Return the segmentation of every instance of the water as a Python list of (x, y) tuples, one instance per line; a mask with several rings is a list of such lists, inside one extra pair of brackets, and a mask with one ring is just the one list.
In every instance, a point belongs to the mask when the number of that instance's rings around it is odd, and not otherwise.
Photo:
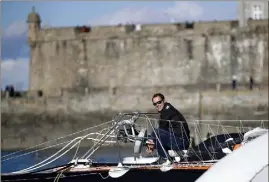
[[(3, 173), (7, 173), (16, 171), (21, 170), (36, 164), (40, 162), (46, 158), (47, 157), (46, 155), (42, 156), (35, 155), (37, 154), (35, 153), (27, 155), (24, 155), (26, 156), (16, 158), (1, 162), (1, 172)], [(66, 156), (65, 156), (61, 158), (52, 163), (45, 167), (51, 167), (64, 164), (70, 161), (70, 159)], [(10, 156), (3, 158), (3, 156), (11, 153), (13, 152), (1, 151), (1, 156), (2, 158), (1, 161), (13, 156)]]
[[(37, 152), (29, 154), (19, 157), (4, 161), (3, 160), (16, 156), (20, 155), (25, 153), (26, 152), (19, 153), (5, 157), (4, 156), (12, 153), (15, 151), (1, 151), (1, 172), (3, 173), (7, 173), (16, 171), (24, 169), (32, 166), (46, 159), (57, 152), (59, 150), (50, 150), (52, 151), (38, 152)], [(131, 147), (121, 147), (120, 150), (120, 157), (119, 156), (119, 148), (115, 147), (103, 147), (105, 148), (101, 148), (90, 158), (97, 162), (117, 162), (120, 158), (125, 157), (134, 155), (133, 154), (133, 148)], [(55, 161), (47, 165), (42, 168), (38, 168), (41, 169), (48, 168), (66, 164), (70, 162), (73, 158), (75, 153), (75, 150), (73, 150), (68, 153)], [(80, 149), (77, 156), (81, 156), (88, 150), (84, 148), (80, 148)]]

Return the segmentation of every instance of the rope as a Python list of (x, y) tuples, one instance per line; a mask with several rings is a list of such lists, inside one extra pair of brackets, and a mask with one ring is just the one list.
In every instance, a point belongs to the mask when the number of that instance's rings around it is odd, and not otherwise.
[[(26, 153), (12, 157), (2, 160), (0, 161), (2, 162), (12, 159), (20, 157), (31, 154), (32, 153), (33, 153), (45, 150), (56, 146), (61, 145), (68, 142), (72, 141), (74, 139), (67, 141), (57, 144), (54, 144), (54, 145), (39, 149)], [(87, 136), (93, 135), (100, 135), (102, 134), (96, 133), (91, 133)], [(88, 138), (88, 136), (87, 139), (97, 140), (93, 138)], [(112, 135), (111, 137), (113, 137)]]
[[(93, 133), (90, 133), (82, 137), (78, 137), (74, 139), (70, 142), (64, 147), (53, 155), (37, 164), (25, 169), (15, 172), (12, 173), (24, 172), (28, 172), (28, 171), (37, 169), (53, 162), (59, 158), (61, 157), (68, 152), (84, 139), (88, 137), (88, 136), (92, 134)], [(40, 166), (35, 168), (35, 166), (37, 166), (45, 162), (51, 158), (52, 158), (62, 151), (63, 150), (69, 145), (76, 140), (79, 139), (81, 139), (73, 145), (73, 146), (55, 159)]]
[(30, 147), (26, 149), (24, 149), (8, 154), (1, 157), (1, 159), (6, 157), (12, 155), (28, 150), (32, 149), (45, 144), (49, 143), (53, 141), (57, 141), (57, 140), (61, 139), (77, 134), (88, 130), (93, 129), (97, 127), (99, 127), (112, 122), (113, 120), (107, 122), (91, 127), (85, 129), (71, 134), (61, 137), (45, 142), (34, 146)]
[[(123, 115), (120, 115), (121, 119), (115, 122), (116, 117), (112, 120), (108, 122), (98, 125), (73, 133), (69, 135), (58, 138), (51, 141), (48, 141), (38, 145), (3, 156), (1, 157), (4, 158), (13, 155), (20, 152), (35, 148), (35, 147), (39, 146), (80, 133), (87, 130), (113, 123), (113, 125), (102, 129), (99, 132), (89, 133), (83, 136), (77, 137), (71, 140), (67, 141), (47, 147), (29, 152), (24, 154), (12, 157), (2, 160), (2, 162), (5, 161), (23, 156), (55, 146), (61, 145), (65, 143), (70, 142), (54, 154), (46, 159), (34, 165), (19, 171), (13, 173), (25, 172), (29, 172), (45, 166), (53, 162), (58, 159), (77, 146), (76, 150), (74, 154), (73, 159), (76, 157), (82, 140), (87, 139), (91, 140), (96, 141), (93, 146), (84, 155), (81, 159), (87, 159), (104, 143), (109, 143), (107, 144), (115, 143), (119, 146), (119, 142), (117, 138), (119, 131), (119, 125), (118, 125), (121, 120)], [(203, 126), (215, 136), (216, 133), (221, 133), (220, 129), (222, 130), (225, 140), (227, 136), (231, 137), (228, 131), (229, 128), (234, 128), (237, 132), (242, 140), (241, 132), (246, 130), (248, 131), (254, 128), (249, 126), (244, 128), (243, 121), (247, 122), (254, 121), (260, 121), (258, 120), (240, 120), (240, 126), (235, 126), (223, 125), (219, 120), (215, 125), (215, 120), (197, 120), (195, 121), (189, 121), (186, 123), (194, 125), (194, 132), (200, 139), (202, 142), (202, 135), (198, 128)], [(147, 128), (150, 126), (157, 139), (156, 145), (159, 143), (167, 158), (171, 158), (170, 157), (165, 149), (160, 138), (159, 138), (152, 121), (155, 122), (159, 121), (158, 119), (149, 117), (145, 114), (140, 114), (139, 119), (145, 119)], [(185, 161), (182, 161), (181, 164), (192, 165), (196, 163), (200, 165), (210, 161), (204, 161), (202, 156), (199, 155), (203, 153), (200, 149), (200, 145), (198, 145), (196, 152), (193, 148), (189, 148), (187, 152), (192, 152), (191, 154), (197, 157), (199, 161), (188, 161), (188, 157), (184, 157)], [(203, 142), (202, 144), (206, 152), (212, 161), (217, 161), (217, 157), (214, 152), (214, 146), (219, 146), (221, 149), (223, 142), (219, 142), (217, 138), (215, 138), (215, 145), (213, 145), (211, 138), (208, 146)], [(166, 120), (169, 124), (170, 131), (169, 136), (171, 143), (170, 145), (171, 149), (176, 148), (179, 150), (176, 152), (181, 152), (179, 146), (180, 145), (174, 130), (173, 125), (170, 120)], [(127, 132), (127, 136), (122, 136), (130, 141), (135, 141), (137, 136), (129, 135), (126, 130), (124, 131)], [(59, 180), (63, 171), (58, 174), (54, 180), (56, 182)], [(182, 136), (187, 134), (182, 125), (181, 132)], [(262, 124), (259, 126), (265, 126), (264, 123), (269, 120), (262, 120)], [(88, 138), (92, 135), (96, 135), (96, 138)], [(213, 127), (217, 127), (217, 131), (215, 133), (214, 131)], [(213, 152), (210, 151), (209, 147), (213, 147)], [(202, 122), (206, 122), (209, 121), (213, 123), (208, 124)], [(120, 161), (121, 155), (120, 151), (118, 158)], [(224, 121), (238, 121), (236, 120), (221, 120)], [(171, 140), (175, 140), (175, 147)], [(138, 126), (138, 124), (134, 122), (134, 126)], [(142, 138), (148, 139), (148, 136)], [(172, 121), (175, 122), (183, 122), (181, 121)], [(131, 128), (133, 132), (134, 132), (134, 128)], [(188, 142), (192, 142), (189, 139)], [(153, 164), (149, 165), (152, 166)]]
[(55, 156), (63, 150), (74, 141), (82, 137), (77, 137), (79, 138), (76, 138), (70, 142), (64, 147), (53, 155), (46, 159), (32, 166), (25, 169), (14, 172), (11, 173), (15, 173), (26, 172), (32, 171), (36, 169), (40, 168), (46, 165), (51, 163), (61, 157), (69, 151), (75, 146), (76, 146), (79, 141), (73, 145), (70, 149), (66, 151), (62, 154), (59, 156), (55, 158), (57, 159), (51, 160), (51, 161), (44, 164), (38, 167), (35, 167), (47, 161)]

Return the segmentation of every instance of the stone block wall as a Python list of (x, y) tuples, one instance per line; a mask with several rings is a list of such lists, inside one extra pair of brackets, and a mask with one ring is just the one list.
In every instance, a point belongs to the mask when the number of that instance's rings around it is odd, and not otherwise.
[(38, 43), (31, 48), (30, 90), (35, 90), (42, 89), (46, 95), (50, 95), (62, 89), (76, 88), (131, 87), (129, 86), (144, 87), (148, 86), (152, 87), (168, 85), (180, 85), (184, 86), (195, 85), (197, 90), (210, 84), (230, 84), (233, 75), (236, 75), (239, 82), (244, 83), (248, 82), (249, 76), (253, 76), (256, 83), (263, 84), (267, 84), (268, 78), (268, 26), (266, 26), (266, 20), (262, 21), (250, 21), (248, 28), (243, 30), (239, 28), (237, 21), (210, 22), (200, 22), (194, 23), (192, 27), (188, 27), (184, 24), (142, 25), (138, 31), (125, 32), (124, 26), (104, 27), (91, 27), (91, 32), (81, 33), (77, 33), (75, 27), (71, 28), (60, 28), (40, 30)]

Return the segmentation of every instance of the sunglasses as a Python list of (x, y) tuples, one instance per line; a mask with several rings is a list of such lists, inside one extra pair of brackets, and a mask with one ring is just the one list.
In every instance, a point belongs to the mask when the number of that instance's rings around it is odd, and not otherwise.
[(159, 101), (152, 104), (154, 105), (155, 106), (162, 103), (162, 100)]

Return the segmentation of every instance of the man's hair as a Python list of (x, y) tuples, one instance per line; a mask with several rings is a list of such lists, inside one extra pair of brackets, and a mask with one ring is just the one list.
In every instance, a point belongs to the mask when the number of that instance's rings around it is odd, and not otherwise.
[(153, 98), (158, 97), (159, 97), (163, 100), (165, 100), (165, 99), (164, 95), (160, 93), (157, 93), (153, 95), (152, 100), (153, 102)]

